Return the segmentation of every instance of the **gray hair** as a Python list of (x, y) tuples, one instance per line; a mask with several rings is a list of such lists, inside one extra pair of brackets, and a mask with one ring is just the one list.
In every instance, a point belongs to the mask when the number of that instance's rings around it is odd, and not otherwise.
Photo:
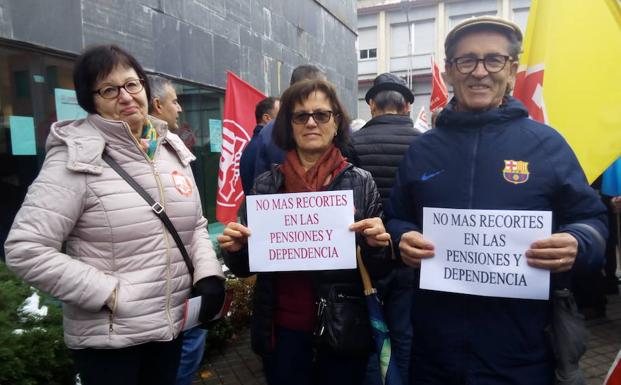
[(168, 79), (161, 76), (153, 75), (149, 75), (148, 78), (150, 84), (151, 90), (151, 98), (150, 102), (152, 103), (154, 99), (161, 99), (165, 96), (167, 86), (174, 88), (173, 83)]
[(379, 110), (384, 111), (391, 109), (394, 109), (400, 112), (406, 111), (408, 103), (405, 98), (400, 92), (392, 90), (385, 90), (377, 93), (372, 99), (376, 105)]

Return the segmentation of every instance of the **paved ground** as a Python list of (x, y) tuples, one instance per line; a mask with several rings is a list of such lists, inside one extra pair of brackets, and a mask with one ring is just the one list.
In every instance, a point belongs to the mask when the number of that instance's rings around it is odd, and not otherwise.
[(581, 361), (581, 365), (588, 380), (588, 385), (602, 385), (604, 379), (610, 367), (612, 362), (621, 348), (621, 296), (617, 295), (612, 295), (608, 297), (607, 313), (605, 317), (587, 321), (587, 326), (590, 332), (590, 337), (588, 349)]
[[(222, 353), (208, 358), (197, 375), (193, 385), (266, 385), (263, 375), (261, 363), (257, 356), (250, 350), (249, 332), (246, 330), (236, 339), (230, 343)], [(608, 304), (606, 317), (587, 321), (587, 326), (590, 332), (589, 349), (581, 361), (581, 365), (587, 378), (588, 385), (601, 385), (610, 366), (621, 346), (621, 295), (608, 296)]]

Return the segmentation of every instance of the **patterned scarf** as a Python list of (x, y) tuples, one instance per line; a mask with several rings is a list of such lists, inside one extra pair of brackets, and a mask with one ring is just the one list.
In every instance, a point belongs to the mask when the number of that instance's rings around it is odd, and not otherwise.
[(291, 150), (287, 152), (285, 160), (281, 167), (283, 173), (285, 178), (285, 192), (289, 193), (298, 192), (312, 192), (324, 190), (326, 185), (348, 164), (341, 154), (340, 150), (332, 145), (311, 168), (307, 172), (303, 167), (298, 157), (296, 150)]
[(145, 119), (141, 136), (140, 143), (143, 150), (147, 155), (149, 159), (153, 159), (155, 152), (157, 144), (157, 140), (158, 136), (156, 130), (149, 119)]

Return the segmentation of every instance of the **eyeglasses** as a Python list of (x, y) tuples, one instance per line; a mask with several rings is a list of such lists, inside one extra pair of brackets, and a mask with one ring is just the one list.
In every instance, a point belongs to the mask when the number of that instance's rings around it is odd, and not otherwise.
[(125, 89), (129, 94), (136, 94), (142, 91), (144, 87), (144, 80), (140, 79), (132, 79), (127, 81), (127, 82), (120, 86), (108, 85), (92, 92), (99, 94), (102, 98), (107, 99), (113, 99), (118, 97), (121, 88)]
[(448, 62), (454, 64), (458, 72), (465, 74), (469, 74), (474, 71), (480, 62), (482, 62), (485, 69), (488, 73), (495, 73), (500, 72), (511, 58), (510, 56), (506, 55), (490, 54), (481, 59), (468, 56), (454, 58)]
[(316, 111), (311, 113), (303, 112), (299, 112), (293, 113), (292, 118), (292, 122), (298, 124), (306, 124), (312, 115), (314, 121), (319, 124), (327, 123), (329, 121), (333, 114), (336, 116), (332, 111), (323, 111), (319, 110), (321, 111)]

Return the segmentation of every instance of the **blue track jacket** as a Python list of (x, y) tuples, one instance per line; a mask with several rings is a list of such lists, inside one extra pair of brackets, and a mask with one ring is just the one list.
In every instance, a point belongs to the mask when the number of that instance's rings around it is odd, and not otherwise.
[[(471, 209), (544, 210), (553, 212), (553, 232), (569, 232), (578, 240), (579, 250), (574, 269), (599, 269), (603, 263), (607, 227), (606, 210), (595, 191), (590, 187), (572, 150), (559, 133), (550, 127), (529, 119), (524, 105), (508, 96), (501, 107), (480, 113), (454, 111), (452, 101), (438, 118), (437, 127), (413, 142), (402, 161), (386, 212), (389, 231), (397, 245), (403, 233), (413, 230), (422, 232), (423, 207)], [(547, 301), (484, 297), (417, 289), (413, 300), (414, 358), (413, 376), (415, 384), (501, 384), (552, 385), (553, 364), (550, 350), (545, 338), (544, 329), (549, 321), (550, 307)], [(517, 175), (505, 175), (505, 161), (520, 162), (522, 173)]]

